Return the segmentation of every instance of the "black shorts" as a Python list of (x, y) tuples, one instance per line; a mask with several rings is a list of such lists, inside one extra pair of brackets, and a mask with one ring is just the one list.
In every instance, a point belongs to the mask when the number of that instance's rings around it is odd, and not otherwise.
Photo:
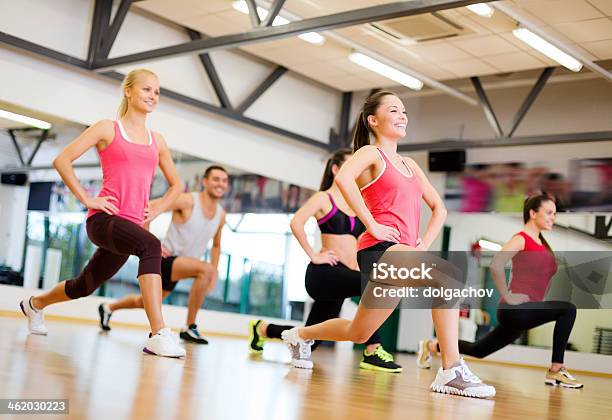
[(167, 257), (162, 257), (161, 266), (162, 290), (172, 292), (176, 286), (177, 282), (172, 282), (172, 267), (173, 263), (177, 256), (171, 256)]
[(381, 242), (367, 248), (357, 251), (357, 260), (360, 271), (362, 275), (362, 279), (369, 279), (374, 263), (378, 262), (385, 252), (391, 247), (398, 243), (392, 242), (387, 241), (385, 242)]

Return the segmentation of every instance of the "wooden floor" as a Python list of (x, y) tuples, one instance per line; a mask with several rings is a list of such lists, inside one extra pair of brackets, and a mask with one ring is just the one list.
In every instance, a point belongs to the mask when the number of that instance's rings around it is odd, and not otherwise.
[(404, 373), (397, 375), (358, 370), (359, 354), (347, 348), (317, 350), (314, 355), (315, 369), (310, 371), (289, 368), (288, 353), (281, 343), (268, 343), (263, 357), (249, 357), (244, 340), (212, 336), (208, 346), (187, 345), (187, 357), (185, 361), (144, 355), (141, 350), (147, 332), (138, 329), (116, 328), (106, 335), (92, 325), (61, 321), (47, 321), (50, 333), (47, 337), (28, 335), (25, 320), (17, 317), (0, 317), (0, 398), (69, 398), (70, 418), (79, 419), (283, 419), (422, 419), (539, 418), (596, 419), (609, 418), (612, 408), (612, 378), (579, 375), (586, 385), (583, 390), (560, 389), (543, 385), (543, 370), (499, 365), (470, 361), (471, 369), (498, 389), (494, 400), (480, 400), (432, 393), (427, 390), (436, 370), (416, 370), (413, 356), (400, 355), (396, 358), (404, 367)]

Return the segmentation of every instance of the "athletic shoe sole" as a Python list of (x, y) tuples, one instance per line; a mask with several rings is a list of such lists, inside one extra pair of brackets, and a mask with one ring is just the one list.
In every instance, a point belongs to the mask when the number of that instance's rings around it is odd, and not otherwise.
[(431, 391), (445, 394), (457, 395), (466, 397), (479, 398), (487, 398), (495, 396), (496, 393), (494, 389), (492, 393), (484, 391), (478, 391), (473, 388), (468, 388), (465, 390), (461, 390), (456, 388), (443, 385), (442, 386), (433, 384), (429, 387)]
[(143, 352), (152, 355), (162, 357), (174, 358), (178, 359), (183, 358), (185, 357), (181, 355), (161, 355), (154, 352), (145, 347), (143, 348)]
[(552, 386), (559, 386), (572, 389), (579, 389), (584, 387), (584, 385), (582, 384), (575, 385), (573, 384), (567, 384), (561, 381), (557, 380), (547, 380), (549, 379), (545, 380), (545, 384)]
[(359, 367), (362, 369), (367, 370), (384, 372), (391, 373), (401, 373), (402, 371), (402, 367), (394, 369), (386, 368), (379, 366), (374, 365), (364, 362), (360, 362)]
[[(23, 300), (22, 300), (19, 305), (20, 305), (20, 308), (25, 317), (29, 320), (28, 316), (27, 315), (23, 306)], [(49, 333), (45, 332), (37, 332), (29, 330), (31, 334), (47, 336), (46, 335)]]
[(208, 343), (207, 339), (201, 338), (199, 339), (192, 336), (185, 332), (180, 332), (179, 337), (183, 340), (189, 342), (191, 342), (197, 344), (207, 345)]
[(309, 370), (313, 369), (314, 364), (312, 361), (308, 360), (297, 359), (293, 359), (292, 362), (292, 366), (296, 368), (304, 369), (308, 369)]

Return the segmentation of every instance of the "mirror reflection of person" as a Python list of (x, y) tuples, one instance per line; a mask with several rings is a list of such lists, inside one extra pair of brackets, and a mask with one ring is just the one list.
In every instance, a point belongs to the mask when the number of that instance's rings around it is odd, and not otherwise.
[[(564, 364), (564, 355), (576, 316), (576, 306), (570, 302), (556, 301), (543, 301), (549, 288), (551, 280), (557, 269), (554, 253), (541, 232), (553, 229), (556, 213), (556, 206), (553, 198), (544, 194), (537, 194), (525, 200), (523, 210), (524, 228), (502, 247), (501, 251), (496, 254), (491, 264), (491, 271), (496, 286), (501, 296), (497, 314), (499, 325), (475, 343), (459, 340), (459, 351), (463, 354), (479, 358), (483, 358), (516, 341), (525, 331), (550, 322), (555, 322), (552, 351), (552, 362), (545, 376), (545, 384), (581, 389), (584, 385), (568, 372)], [(431, 354), (435, 354), (439, 349), (436, 340), (422, 340), (419, 345), (418, 366), (425, 369), (430, 366)], [(504, 266), (512, 259), (512, 279), (507, 287)]]
[[(172, 213), (172, 221), (162, 244), (162, 255), (161, 270), (163, 299), (170, 295), (179, 281), (194, 278), (189, 294), (186, 323), (179, 335), (183, 340), (200, 344), (208, 344), (207, 340), (200, 335), (196, 321), (197, 314), (207, 295), (215, 289), (217, 277), (217, 269), (221, 251), (221, 234), (225, 221), (225, 212), (219, 203), (228, 189), (228, 175), (225, 169), (220, 166), (213, 165), (207, 168), (202, 179), (203, 192), (182, 193), (169, 209)], [(112, 303), (99, 305), (100, 327), (104, 330), (110, 330), (109, 322), (113, 312), (122, 309), (144, 308), (143, 295), (130, 295)], [(204, 254), (212, 238), (211, 262), (201, 261), (200, 257)]]

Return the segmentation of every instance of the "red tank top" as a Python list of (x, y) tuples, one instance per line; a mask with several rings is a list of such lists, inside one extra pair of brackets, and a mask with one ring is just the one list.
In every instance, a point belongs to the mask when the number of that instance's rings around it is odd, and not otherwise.
[(526, 233), (522, 231), (517, 234), (524, 238), (525, 242), (524, 249), (516, 254), (512, 260), (512, 277), (509, 286), (509, 290), (513, 293), (527, 294), (532, 302), (536, 302), (543, 301), (550, 284), (551, 279), (557, 270), (557, 265), (554, 257), (550, 251), (543, 245), (539, 244)]
[[(98, 196), (107, 196), (114, 197), (118, 201), (110, 201), (120, 210), (117, 215), (142, 226), (144, 222), (144, 210), (148, 204), (151, 185), (159, 160), (159, 155), (155, 139), (152, 132), (148, 129), (149, 144), (144, 145), (135, 143), (129, 139), (119, 121), (114, 122), (115, 134), (112, 143), (99, 153), (103, 176), (102, 188)], [(100, 210), (89, 210), (87, 217), (100, 212)]]
[[(411, 246), (415, 246), (419, 235), (421, 201), (423, 192), (421, 182), (414, 170), (404, 163), (410, 172), (410, 176), (405, 175), (392, 163), (383, 151), (376, 148), (384, 164), (382, 172), (371, 182), (361, 189), (361, 194), (368, 209), (377, 223), (396, 228), (400, 233), (400, 243)], [(360, 238), (358, 245), (358, 251), (367, 248), (381, 242), (366, 231)]]

